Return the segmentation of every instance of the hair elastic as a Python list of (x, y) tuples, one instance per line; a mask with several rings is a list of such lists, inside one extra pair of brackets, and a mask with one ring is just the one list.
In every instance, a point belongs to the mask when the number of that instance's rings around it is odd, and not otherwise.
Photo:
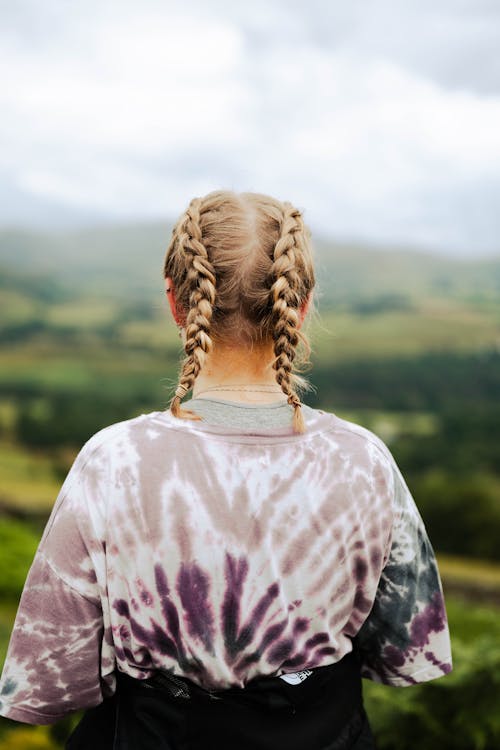
[(179, 385), (175, 391), (175, 395), (182, 399), (185, 396), (189, 389), (185, 386), (183, 385)]

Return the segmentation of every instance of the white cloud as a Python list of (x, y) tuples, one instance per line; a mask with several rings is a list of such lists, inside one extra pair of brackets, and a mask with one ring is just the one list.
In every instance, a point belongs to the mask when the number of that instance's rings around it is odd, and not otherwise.
[(26, 135), (99, 148), (130, 149), (134, 152), (147, 153), (159, 146), (188, 146), (192, 138), (227, 139), (231, 132), (220, 133), (220, 120), (228, 120), (244, 94), (232, 72), (238, 60), (241, 41), (236, 29), (213, 23), (206, 28), (194, 26), (182, 17), (172, 20), (141, 17), (131, 23), (118, 22), (107, 28), (88, 29), (86, 54), (81, 48), (76, 56), (65, 48), (46, 59), (24, 49), (4, 50), (0, 65), (6, 79), (12, 80), (10, 88), (2, 94), (3, 105), (18, 121)]
[[(321, 232), (371, 240), (433, 244), (444, 250), (465, 251), (473, 245), (486, 253), (500, 250), (492, 196), (500, 184), (500, 93), (446, 84), (451, 68), (437, 42), (446, 20), (452, 18), (452, 50), (457, 39), (466, 40), (469, 11), (451, 15), (446, 2), (437, 5), (409, 3), (406, 17), (395, 2), (381, 2), (377, 13), (363, 3), (325, 5), (255, 1), (251, 6), (223, 2), (203, 3), (98, 3), (91, 0), (85, 4), (45, 3), (43, 24), (40, 6), (26, 2), (6, 17), (0, 56), (0, 75), (11, 84), (0, 91), (2, 153), (0, 168), (13, 190), (128, 220), (180, 211), (190, 197), (221, 186), (262, 191), (293, 200), (305, 209), (310, 224)], [(492, 41), (482, 15), (472, 31)], [(435, 52), (423, 61), (422, 50)]]

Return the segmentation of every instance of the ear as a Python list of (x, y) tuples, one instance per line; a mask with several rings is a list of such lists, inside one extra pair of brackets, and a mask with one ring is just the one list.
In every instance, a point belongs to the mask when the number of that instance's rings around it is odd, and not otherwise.
[(308, 295), (306, 299), (302, 304), (299, 311), (299, 328), (301, 327), (308, 312), (312, 301), (312, 290)]
[(165, 277), (165, 290), (168, 301), (169, 301), (170, 309), (176, 325), (182, 325), (182, 322), (177, 312), (176, 299), (175, 290), (173, 282), (170, 277)]

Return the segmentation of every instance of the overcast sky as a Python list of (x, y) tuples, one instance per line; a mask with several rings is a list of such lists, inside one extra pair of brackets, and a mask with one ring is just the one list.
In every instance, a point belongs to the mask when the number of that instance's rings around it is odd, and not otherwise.
[(421, 247), (459, 256), (500, 255), (500, 2), (496, 0), (256, 0), (111, 1), (101, 0), (0, 0), (0, 224), (65, 226), (105, 220), (127, 221), (176, 217), (192, 197), (221, 187), (270, 193), (299, 205), (313, 231), (336, 238)]

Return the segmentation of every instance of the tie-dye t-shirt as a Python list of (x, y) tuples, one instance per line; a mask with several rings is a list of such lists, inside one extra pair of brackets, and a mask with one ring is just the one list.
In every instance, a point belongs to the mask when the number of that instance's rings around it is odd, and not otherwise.
[(450, 642), (442, 588), (433, 550), (412, 496), (387, 446), (375, 433), (328, 412), (303, 406), (308, 432), (294, 435), (291, 423), (272, 427), (257, 420), (266, 408), (256, 408), (253, 428), (175, 419), (169, 411), (152, 412), (102, 429), (82, 447), (62, 486), (24, 587), (0, 684), (1, 716), (33, 724), (52, 723), (72, 711), (96, 705), (115, 691), (117, 669), (140, 680), (159, 668), (190, 679), (209, 689), (243, 686), (257, 675), (280, 675), (334, 663), (357, 647), (364, 678), (401, 687), (439, 678), (451, 670)]

